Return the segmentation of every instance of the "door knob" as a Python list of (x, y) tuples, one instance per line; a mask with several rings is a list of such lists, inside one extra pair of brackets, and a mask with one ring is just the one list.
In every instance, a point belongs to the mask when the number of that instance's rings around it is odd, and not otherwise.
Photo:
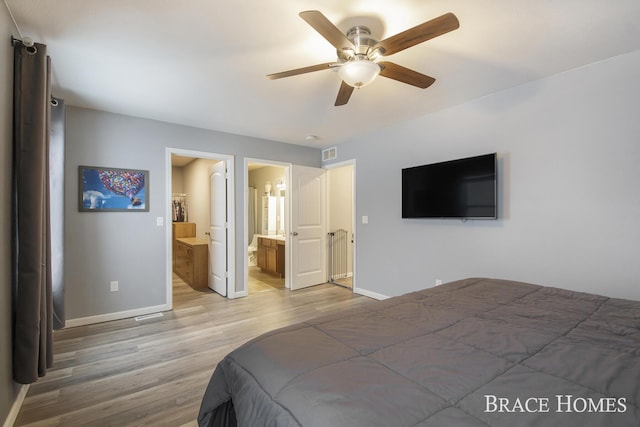
[(290, 234), (293, 236), (297, 236), (298, 234), (299, 233), (295, 231)]

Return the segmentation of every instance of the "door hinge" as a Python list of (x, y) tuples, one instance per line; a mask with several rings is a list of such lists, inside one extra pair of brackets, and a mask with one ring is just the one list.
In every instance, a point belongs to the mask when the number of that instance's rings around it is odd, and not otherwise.
[(229, 275), (228, 271), (225, 271), (224, 275), (225, 279), (228, 279)]

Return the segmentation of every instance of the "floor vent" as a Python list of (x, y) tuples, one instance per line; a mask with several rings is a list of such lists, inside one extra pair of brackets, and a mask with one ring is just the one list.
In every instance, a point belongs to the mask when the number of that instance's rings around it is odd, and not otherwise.
[(331, 148), (323, 149), (322, 152), (322, 162), (324, 162), (338, 158), (337, 157), (337, 147), (329, 147)]
[(159, 317), (163, 317), (163, 314), (159, 312), (158, 313), (154, 313), (146, 315), (139, 316), (135, 317), (135, 321), (141, 321)]

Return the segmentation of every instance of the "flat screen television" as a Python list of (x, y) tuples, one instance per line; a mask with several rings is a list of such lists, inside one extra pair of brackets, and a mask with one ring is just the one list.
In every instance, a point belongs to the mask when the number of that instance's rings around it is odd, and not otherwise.
[(496, 153), (477, 156), (402, 169), (402, 218), (449, 218), (472, 219), (497, 219), (497, 196)]

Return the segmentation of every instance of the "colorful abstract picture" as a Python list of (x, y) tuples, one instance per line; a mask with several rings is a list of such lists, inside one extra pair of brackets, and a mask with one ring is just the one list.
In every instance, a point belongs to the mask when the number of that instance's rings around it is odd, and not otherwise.
[(79, 211), (149, 211), (149, 202), (148, 198), (149, 186), (149, 171), (139, 170), (99, 167), (79, 166)]

